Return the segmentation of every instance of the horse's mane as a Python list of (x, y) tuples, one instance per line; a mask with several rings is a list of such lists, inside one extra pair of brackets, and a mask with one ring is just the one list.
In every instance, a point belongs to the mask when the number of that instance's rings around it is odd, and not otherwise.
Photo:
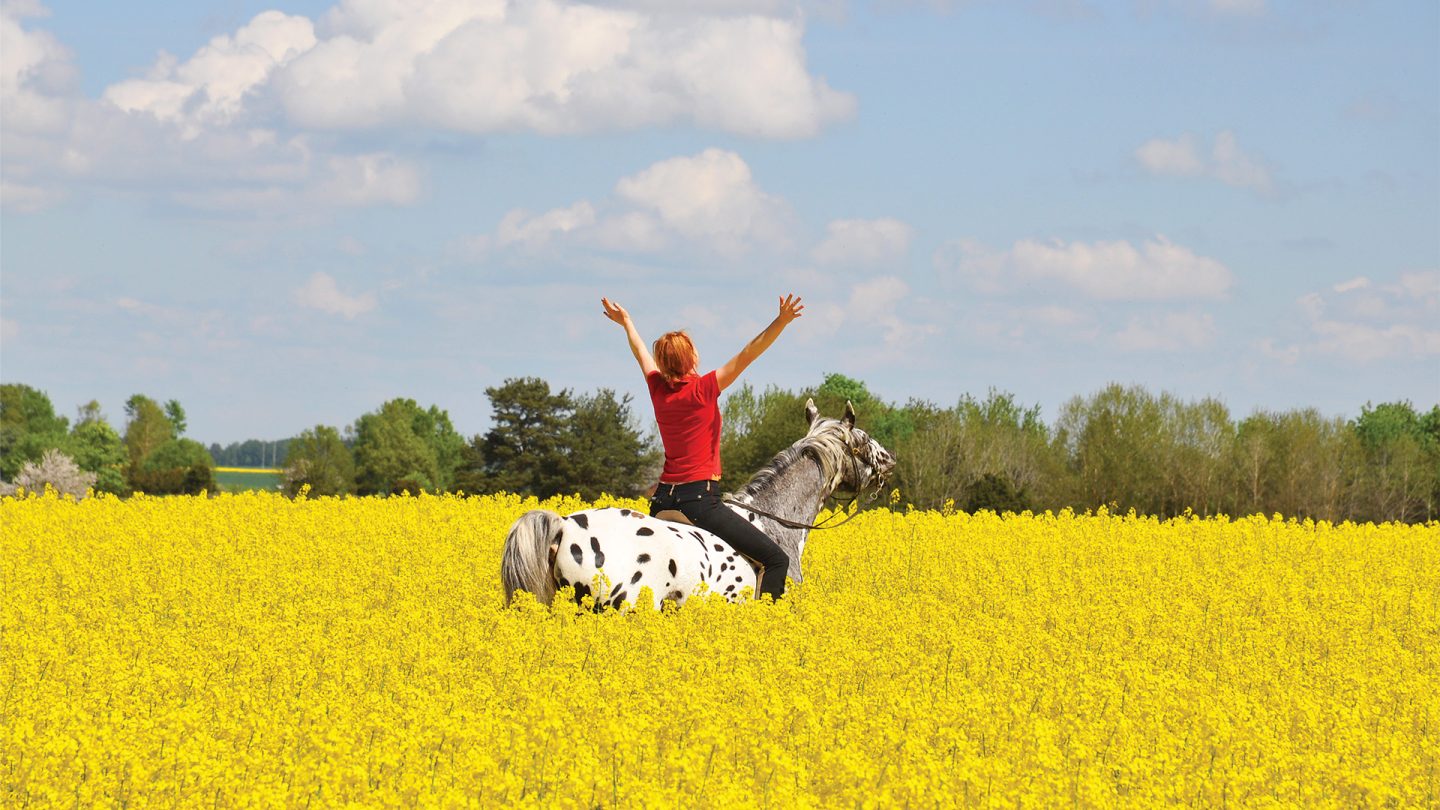
[(832, 491), (839, 486), (843, 476), (843, 462), (850, 450), (841, 421), (836, 419), (821, 419), (816, 421), (807, 435), (776, 455), (774, 459), (755, 473), (738, 494), (752, 500), (763, 490), (772, 484), (775, 479), (807, 453), (818, 461), (823, 479)]

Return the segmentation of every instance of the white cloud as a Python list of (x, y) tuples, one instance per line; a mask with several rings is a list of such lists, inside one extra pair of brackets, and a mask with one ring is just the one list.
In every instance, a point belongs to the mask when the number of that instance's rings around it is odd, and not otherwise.
[(811, 256), (820, 265), (876, 267), (892, 266), (901, 262), (908, 253), (914, 230), (907, 224), (892, 217), (870, 220), (852, 219), (836, 220), (828, 224), (826, 238), (812, 249)]
[(105, 89), (103, 98), (126, 112), (146, 112), (163, 121), (177, 123), (188, 138), (198, 135), (204, 125), (227, 125), (243, 115), (246, 98), (264, 86), (274, 71), (314, 47), (317, 42), (310, 19), (267, 10), (231, 36), (217, 36), (185, 62), (178, 64), (174, 57), (163, 53), (152, 68), (149, 77), (122, 81)]
[(1196, 140), (1193, 135), (1187, 133), (1173, 140), (1153, 139), (1141, 145), (1135, 152), (1135, 157), (1147, 171), (1152, 173), (1182, 176), (1198, 176), (1204, 172), (1205, 165), (1197, 149)]
[(612, 197), (595, 203), (583, 200), (536, 215), (520, 208), (504, 215), (494, 234), (470, 239), (470, 249), (515, 248), (531, 251), (554, 246), (574, 246), (648, 255), (682, 246), (734, 257), (759, 248), (783, 248), (789, 241), (790, 208), (784, 201), (760, 189), (745, 161), (733, 152), (709, 148), (698, 155), (665, 159), (616, 183)]
[(0, 150), (6, 158), (0, 162), (0, 204), (13, 211), (35, 211), (51, 205), (65, 196), (63, 190), (52, 188), (41, 179), (29, 160), (32, 154), (53, 151), (51, 143), (67, 126), (76, 74), (67, 49), (48, 32), (27, 29), (20, 21), (25, 17), (41, 16), (46, 12), (38, 3), (13, 3), (0, 4), (0, 96), (3, 100), (3, 112), (0, 116)]
[(7, 208), (17, 212), (30, 213), (46, 209), (64, 199), (65, 193), (62, 189), (16, 182), (0, 176), (0, 202)]
[(1258, 16), (1264, 14), (1267, 9), (1266, 0), (1208, 0), (1208, 6), (1211, 11), (1224, 15)]
[(1216, 332), (1213, 317), (1207, 313), (1166, 312), (1132, 317), (1124, 329), (1112, 336), (1111, 341), (1118, 349), (1130, 351), (1178, 351), (1205, 347), (1213, 342)]
[(344, 0), (324, 20), (329, 35), (275, 76), (274, 89), (292, 121), (306, 127), (346, 129), (415, 123), (469, 133), (523, 130), (559, 134), (684, 123), (762, 137), (805, 137), (854, 113), (855, 101), (806, 71), (800, 18), (724, 13), (671, 14), (544, 0), (529, 3), (377, 0)]
[(1125, 241), (1076, 242), (1020, 240), (1008, 250), (994, 250), (973, 241), (959, 241), (943, 247), (936, 257), (937, 270), (960, 278), (982, 292), (994, 294), (1025, 291), (1076, 292), (1090, 298), (1104, 300), (1157, 300), (1223, 297), (1233, 282), (1232, 274), (1221, 262), (1198, 254), (1159, 235), (1137, 246)]
[(1393, 283), (1376, 285), (1364, 276), (1333, 286), (1334, 296), (1319, 291), (1306, 294), (1296, 301), (1310, 332), (1308, 339), (1282, 349), (1277, 348), (1272, 337), (1261, 341), (1267, 355), (1289, 363), (1303, 354), (1329, 355), (1356, 362), (1368, 362), (1391, 358), (1420, 358), (1440, 355), (1440, 270), (1401, 273)]
[[(410, 204), (421, 194), (420, 170), (393, 153), (342, 154), (331, 131), (376, 128), (437, 128), (475, 134), (498, 132), (583, 133), (652, 126), (690, 125), (761, 137), (803, 138), (853, 114), (855, 99), (831, 89), (805, 67), (803, 16), (790, 5), (740, 8), (727, 2), (680, 11), (607, 7), (560, 0), (509, 3), (502, 0), (343, 0), (317, 23), (306, 17), (268, 10), (183, 57), (160, 53), (145, 75), (114, 83), (96, 99), (82, 97), (67, 50), (48, 32), (26, 28), (25, 16), (42, 11), (35, 3), (8, 3), (0, 11), (0, 89), (5, 95), (3, 199), (11, 210), (36, 210), (62, 198), (70, 187), (92, 185), (166, 195), (177, 202), (212, 209), (259, 209), (262, 213), (328, 205)], [(595, 234), (600, 243), (653, 244), (655, 223), (634, 214), (607, 222)], [(681, 236), (698, 226), (670, 219), (660, 223)], [(666, 200), (656, 200), (647, 217), (675, 213)]]
[(1205, 17), (1219, 19), (1245, 17), (1262, 17), (1268, 12), (1268, 0), (1136, 0), (1137, 11), (1145, 16), (1158, 10), (1171, 10), (1190, 16)]
[(8, 3), (0, 7), (0, 92), (5, 99), (4, 130), (36, 134), (53, 132), (65, 125), (65, 97), (73, 88), (76, 75), (68, 50), (51, 33), (27, 29), (19, 22), (23, 17), (44, 16), (45, 10), (37, 3)]
[(668, 229), (686, 239), (704, 240), (726, 253), (742, 252), (755, 243), (779, 245), (787, 239), (783, 223), (789, 216), (788, 206), (778, 198), (766, 193), (754, 182), (749, 166), (734, 152), (712, 148), (692, 157), (678, 157), (661, 161), (635, 175), (620, 179), (615, 188), (616, 197), (638, 210), (651, 213)]
[(881, 276), (859, 283), (853, 288), (844, 312), (844, 325), (863, 328), (879, 328), (883, 333), (884, 347), (894, 349), (910, 347), (913, 343), (939, 332), (937, 326), (920, 322), (901, 309), (910, 292), (908, 284), (895, 276)]
[(1315, 352), (1335, 355), (1357, 362), (1365, 362), (1394, 357), (1423, 357), (1440, 355), (1440, 330), (1428, 329), (1418, 324), (1395, 324), (1380, 326), (1356, 322), (1321, 319), (1311, 323), (1315, 338), (1311, 348)]
[(348, 295), (341, 291), (333, 277), (323, 272), (317, 272), (311, 276), (307, 283), (295, 292), (295, 300), (300, 306), (318, 310), (331, 314), (339, 314), (350, 320), (376, 308), (377, 302), (374, 293), (366, 293), (358, 295)]
[(1418, 307), (1440, 317), (1440, 270), (1431, 270), (1402, 273), (1396, 283), (1385, 287), (1386, 291), (1407, 300)]
[(1233, 132), (1226, 130), (1217, 133), (1207, 156), (1201, 154), (1202, 148), (1194, 134), (1186, 133), (1174, 139), (1157, 138), (1147, 141), (1135, 150), (1135, 160), (1152, 175), (1189, 177), (1206, 177), (1234, 187), (1248, 189), (1263, 194), (1273, 193), (1276, 186), (1269, 169), (1262, 160), (1242, 150)]
[(386, 153), (333, 156), (326, 160), (327, 171), (316, 191), (316, 198), (331, 203), (350, 206), (378, 204), (408, 205), (419, 197), (421, 184), (418, 169), (412, 164)]

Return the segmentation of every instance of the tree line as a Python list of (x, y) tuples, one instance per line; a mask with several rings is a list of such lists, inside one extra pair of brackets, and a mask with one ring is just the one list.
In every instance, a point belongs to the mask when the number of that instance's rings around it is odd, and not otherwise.
[[(1325, 417), (1315, 410), (1258, 411), (1238, 420), (1213, 397), (1190, 401), (1119, 384), (1067, 401), (1052, 423), (1008, 393), (992, 391), (982, 399), (966, 395), (949, 408), (914, 398), (902, 404), (887, 402), (853, 378), (831, 373), (817, 386), (798, 391), (742, 385), (723, 398), (723, 486), (732, 489), (804, 433), (803, 402), (813, 396), (823, 413), (840, 414), (846, 401), (854, 403), (862, 426), (898, 456), (891, 485), (914, 507), (1007, 511), (1097, 508), (1159, 515), (1272, 513), (1329, 520), (1424, 521), (1440, 518), (1440, 405), (1422, 412), (1406, 401), (1367, 405), (1352, 419)], [(280, 443), (255, 441), (208, 449), (185, 437), (185, 413), (177, 401), (160, 403), (138, 394), (127, 402), (124, 435), (110, 427), (94, 402), (80, 408), (74, 424), (55, 414), (47, 395), (23, 385), (0, 385), (0, 478), (18, 482), (27, 463), (34, 479), (47, 452), (52, 466), (63, 456), (96, 491), (156, 493), (214, 491), (215, 456), (280, 463), (287, 493), (382, 495), (410, 491), (513, 492), (543, 496), (564, 493), (638, 495), (657, 479), (662, 456), (647, 409), (642, 421), (629, 397), (605, 388), (589, 394), (553, 389), (541, 378), (515, 378), (485, 390), (492, 407), (492, 428), (467, 440), (456, 431), (444, 409), (395, 398), (342, 429), (320, 424)]]

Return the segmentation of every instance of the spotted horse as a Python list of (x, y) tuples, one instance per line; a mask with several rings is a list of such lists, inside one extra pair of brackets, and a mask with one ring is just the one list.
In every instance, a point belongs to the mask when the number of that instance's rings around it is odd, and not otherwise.
[[(756, 572), (751, 562), (718, 536), (692, 525), (661, 519), (627, 507), (582, 510), (565, 516), (550, 510), (533, 510), (518, 518), (506, 538), (500, 575), (508, 604), (519, 590), (530, 592), (542, 603), (551, 603), (558, 589), (573, 585), (576, 601), (592, 595), (596, 610), (636, 602), (647, 585), (658, 608), (663, 601), (682, 602), (704, 586), (733, 600), (756, 585)], [(790, 558), (789, 577), (802, 582), (802, 555), (810, 528), (826, 499), (838, 491), (878, 493), (896, 463), (892, 454), (855, 425), (855, 411), (849, 402), (841, 419), (821, 417), (812, 399), (804, 407), (809, 426), (806, 435), (781, 452), (728, 499), (726, 506), (754, 523), (778, 543)], [(759, 513), (780, 517), (783, 523)]]

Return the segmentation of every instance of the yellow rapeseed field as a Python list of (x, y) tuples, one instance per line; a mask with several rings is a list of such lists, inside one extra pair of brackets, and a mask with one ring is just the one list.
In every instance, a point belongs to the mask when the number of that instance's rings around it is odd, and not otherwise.
[[(1271, 518), (1158, 520), (1105, 515), (1006, 516), (877, 511), (811, 538), (803, 582), (780, 604), (694, 600), (678, 611), (593, 614), (521, 601), (506, 610), (498, 584), (500, 546), (511, 522), (538, 502), (511, 496), (288, 500), (269, 493), (210, 498), (25, 498), (0, 501), (0, 806), (497, 806), (577, 807), (802, 806), (1438, 806), (1440, 798), (1440, 526), (1336, 526)], [(566, 512), (590, 505), (565, 498), (540, 505)]]

